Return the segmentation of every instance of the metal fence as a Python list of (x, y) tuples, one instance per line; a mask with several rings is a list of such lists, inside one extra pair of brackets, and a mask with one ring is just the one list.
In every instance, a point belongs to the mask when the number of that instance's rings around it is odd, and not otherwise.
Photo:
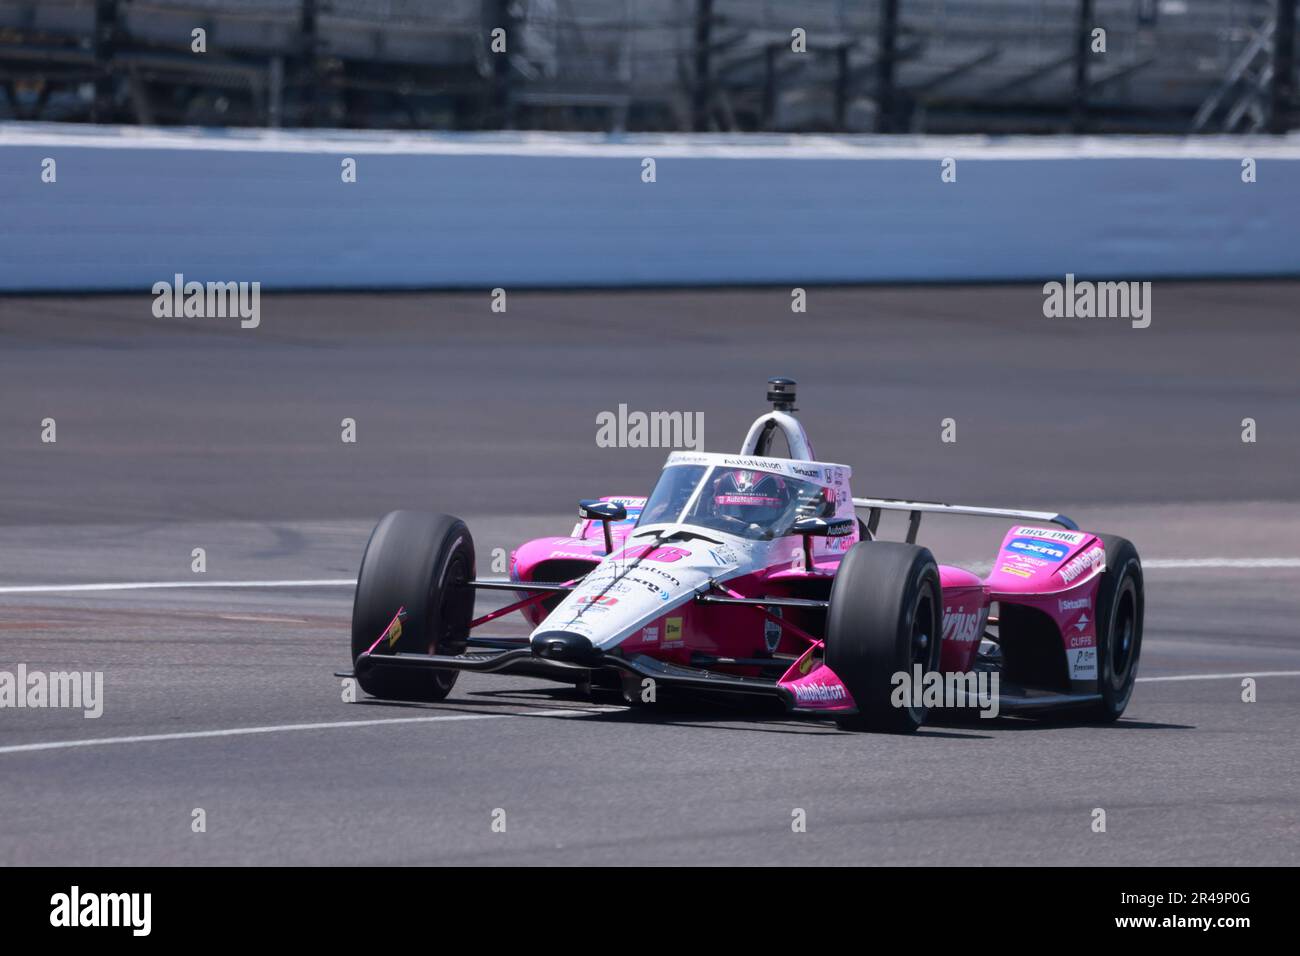
[[(1288, 128), (1294, 123), (1294, 0), (0, 0), (0, 116), (121, 122), (471, 129), (512, 128), (753, 131), (1245, 131)], [(505, 52), (494, 49), (493, 30), (504, 31)], [(202, 52), (195, 49), (194, 30), (203, 30)]]

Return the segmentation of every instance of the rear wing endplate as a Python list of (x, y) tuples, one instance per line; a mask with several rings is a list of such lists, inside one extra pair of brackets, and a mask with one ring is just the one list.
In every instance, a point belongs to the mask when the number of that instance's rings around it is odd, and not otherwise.
[(909, 525), (906, 542), (915, 544), (922, 513), (934, 513), (1045, 522), (1055, 524), (1072, 531), (1079, 530), (1077, 524), (1069, 518), (1057, 513), (956, 505), (936, 502), (921, 502), (898, 499), (852, 498), (854, 508), (868, 509), (869, 514), (866, 526), (870, 537), (874, 540), (882, 511), (904, 511), (909, 513)]

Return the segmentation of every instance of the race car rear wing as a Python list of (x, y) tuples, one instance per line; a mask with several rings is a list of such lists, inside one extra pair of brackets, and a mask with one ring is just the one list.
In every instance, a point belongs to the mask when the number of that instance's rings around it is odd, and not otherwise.
[(1045, 522), (1055, 524), (1072, 531), (1078, 531), (1078, 525), (1070, 518), (1057, 513), (955, 505), (936, 502), (922, 502), (894, 499), (856, 498), (851, 499), (855, 508), (868, 510), (869, 514), (866, 526), (870, 537), (874, 539), (882, 511), (905, 511), (909, 513), (909, 525), (906, 542), (914, 544), (919, 530), (921, 515), (925, 513), (934, 513)]

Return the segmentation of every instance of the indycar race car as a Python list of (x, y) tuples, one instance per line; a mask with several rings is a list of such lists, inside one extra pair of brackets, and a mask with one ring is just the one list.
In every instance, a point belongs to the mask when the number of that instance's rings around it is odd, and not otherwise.
[[(380, 520), (366, 545), (355, 594), (351, 638), (353, 673), (364, 692), (385, 699), (433, 701), (447, 697), (462, 671), (505, 672), (621, 691), (630, 703), (657, 700), (656, 693), (765, 696), (795, 713), (836, 719), (844, 728), (913, 732), (933, 708), (971, 706), (980, 675), (995, 676), (997, 709), (1008, 712), (1076, 709), (1102, 722), (1118, 719), (1132, 695), (1142, 641), (1144, 594), (1141, 562), (1134, 546), (1122, 537), (1086, 532), (1060, 514), (851, 496), (851, 467), (819, 461), (794, 411), (795, 382), (772, 378), (767, 395), (774, 408), (754, 421), (738, 453), (673, 452), (649, 496), (584, 499), (572, 534), (529, 540), (512, 551), (508, 579), (478, 579), (473, 538), (463, 521), (448, 515), (396, 510)], [(1013, 521), (986, 576), (941, 564), (915, 541), (923, 514), (973, 515)], [(527, 638), (482, 637), (481, 627), (517, 611), (533, 626)], [(881, 515), (890, 510), (909, 515), (905, 542), (877, 540)], [(514, 593), (506, 606), (475, 617), (475, 594), (489, 589)], [(945, 692), (942, 699), (898, 689), (933, 673)], [(790, 457), (769, 454), (782, 436)]]

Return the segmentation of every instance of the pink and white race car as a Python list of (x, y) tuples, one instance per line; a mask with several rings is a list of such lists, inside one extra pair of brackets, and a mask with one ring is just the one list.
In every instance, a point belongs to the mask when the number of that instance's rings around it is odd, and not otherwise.
[[(1074, 708), (1104, 722), (1119, 718), (1132, 694), (1141, 646), (1144, 600), (1142, 565), (1133, 544), (1120, 537), (1081, 531), (1064, 515), (852, 496), (850, 466), (818, 461), (794, 410), (795, 382), (772, 378), (767, 392), (774, 409), (755, 420), (738, 453), (672, 452), (650, 496), (583, 500), (573, 534), (529, 540), (512, 552), (508, 579), (478, 579), (473, 539), (464, 522), (448, 515), (397, 510), (377, 523), (364, 552), (354, 603), (351, 644), (355, 675), (363, 690), (378, 698), (432, 701), (447, 697), (461, 671), (506, 672), (621, 690), (629, 702), (656, 700), (658, 691), (760, 696), (781, 702), (790, 712), (836, 719), (845, 728), (913, 732), (933, 707), (971, 706), (979, 675), (995, 675), (999, 712)], [(930, 512), (1012, 520), (987, 576), (937, 563), (930, 550), (915, 543), (921, 516)], [(527, 638), (484, 637), (479, 628), (513, 611), (525, 614), (533, 629)], [(905, 543), (877, 540), (880, 517), (887, 510), (910, 515)], [(514, 592), (512, 604), (475, 617), (475, 593), (484, 589)], [(898, 689), (930, 675), (946, 692), (942, 699)], [(782, 436), (790, 457), (769, 454)]]

